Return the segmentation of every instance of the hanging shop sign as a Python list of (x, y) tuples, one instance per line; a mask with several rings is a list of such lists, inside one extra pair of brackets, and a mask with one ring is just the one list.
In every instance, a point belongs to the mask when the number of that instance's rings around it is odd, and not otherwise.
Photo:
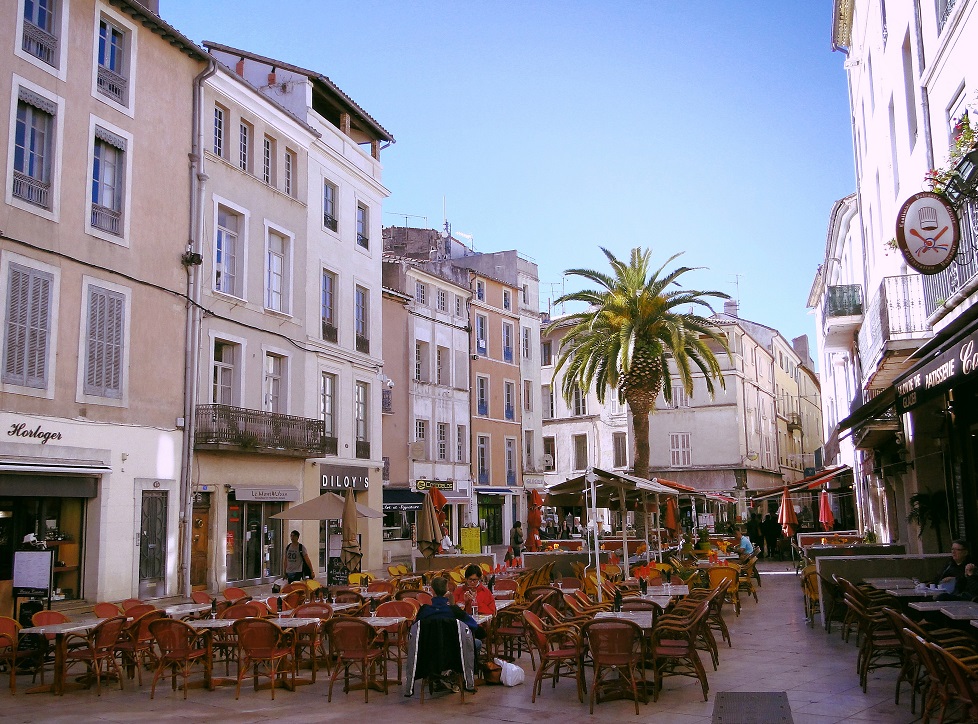
[(358, 490), (367, 490), (369, 486), (368, 469), (364, 467), (320, 465), (321, 485), (321, 491), (344, 491), (349, 489)]
[(957, 253), (960, 237), (959, 223), (954, 209), (943, 196), (929, 192), (920, 192), (908, 198), (901, 208), (897, 220), (896, 230), (898, 246), (909, 265), (923, 274), (934, 275), (948, 267)]
[(417, 491), (422, 492), (433, 489), (452, 491), (454, 490), (454, 482), (449, 481), (420, 479), (416, 481), (416, 487)]

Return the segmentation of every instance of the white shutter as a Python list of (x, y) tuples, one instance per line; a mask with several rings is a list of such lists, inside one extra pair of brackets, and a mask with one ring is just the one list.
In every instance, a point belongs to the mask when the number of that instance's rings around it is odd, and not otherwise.
[(38, 388), (47, 387), (47, 357), (50, 339), (50, 302), (53, 278), (50, 274), (11, 263), (8, 291), (7, 318), (5, 323), (3, 369), (3, 382)]
[(85, 394), (116, 398), (122, 397), (122, 376), (124, 313), (124, 297), (118, 293), (95, 287), (90, 287), (89, 295), (88, 327), (86, 357)]

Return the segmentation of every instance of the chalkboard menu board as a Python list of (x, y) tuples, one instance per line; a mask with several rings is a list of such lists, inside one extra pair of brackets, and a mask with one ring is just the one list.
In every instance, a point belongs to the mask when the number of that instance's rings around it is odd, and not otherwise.
[(47, 549), (31, 551), (15, 551), (14, 556), (13, 585), (13, 596), (18, 597), (49, 597), (51, 592), (54, 560), (54, 550)]
[(343, 563), (341, 557), (329, 557), (327, 568), (327, 585), (331, 586), (348, 585), (349, 581), (349, 572)]

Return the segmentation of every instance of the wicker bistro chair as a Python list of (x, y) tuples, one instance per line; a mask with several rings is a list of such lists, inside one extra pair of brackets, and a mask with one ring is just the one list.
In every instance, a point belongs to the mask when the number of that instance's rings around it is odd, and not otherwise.
[[(156, 657), (154, 643), (150, 627), (151, 622), (166, 617), (164, 610), (152, 609), (144, 613), (125, 627), (116, 644), (115, 649), (116, 653), (120, 655), (127, 668), (127, 672), (130, 680), (136, 675), (139, 687), (142, 685), (141, 672), (143, 667), (149, 662), (154, 662)], [(137, 610), (134, 606), (131, 610)]]
[(312, 682), (316, 681), (319, 661), (325, 662), (329, 672), (330, 664), (323, 636), (324, 624), (333, 617), (333, 609), (328, 603), (322, 602), (303, 603), (288, 613), (295, 618), (317, 618), (321, 621), (319, 626), (306, 626), (295, 629), (297, 666), (301, 658), (302, 652), (308, 650), (310, 655), (312, 671)]
[(543, 603), (541, 607), (543, 614), (542, 618), (546, 618), (552, 626), (567, 626), (572, 627), (578, 630), (584, 624), (593, 619), (593, 616), (576, 616), (563, 613), (548, 603)]
[[(606, 684), (627, 687), (635, 704), (635, 714), (639, 714), (639, 698), (645, 703), (645, 688), (644, 669), (640, 669), (644, 656), (642, 629), (633, 622), (622, 619), (595, 619), (581, 627), (581, 643), (578, 656), (583, 662), (585, 645), (593, 667), (593, 674), (590, 692), (590, 713), (593, 714), (595, 701), (600, 701), (600, 689)], [(583, 673), (580, 674), (579, 694), (584, 690)], [(605, 680), (602, 675), (609, 671), (616, 677)], [(641, 680), (641, 693), (638, 687)]]
[(8, 617), (0, 617), (0, 662), (6, 666), (9, 673), (9, 686), (12, 693), (16, 694), (16, 679), (19, 633), (21, 626), (16, 620)]
[(197, 632), (187, 623), (173, 619), (161, 618), (151, 622), (149, 626), (150, 632), (159, 650), (159, 654), (151, 688), (151, 699), (155, 697), (155, 689), (158, 681), (168, 668), (171, 670), (171, 686), (176, 691), (176, 678), (178, 670), (183, 680), (183, 695), (187, 698), (188, 683), (193, 666), (200, 663), (204, 666), (205, 682), (209, 683), (211, 676), (211, 664), (207, 644), (208, 631)]
[(330, 656), (336, 661), (330, 679), (327, 701), (331, 702), (333, 687), (341, 672), (344, 676), (344, 692), (349, 692), (351, 679), (360, 679), (363, 683), (365, 702), (368, 702), (370, 684), (382, 684), (385, 695), (389, 692), (386, 675), (386, 645), (384, 637), (378, 637), (370, 624), (362, 619), (346, 616), (339, 616), (330, 620), (325, 626), (330, 648)]
[(102, 619), (116, 617), (122, 614), (122, 611), (118, 605), (108, 602), (97, 602), (93, 608), (93, 612), (96, 618)]
[(816, 615), (821, 614), (821, 599), (818, 575), (813, 566), (806, 568), (802, 575), (801, 584), (804, 598), (805, 610), (805, 615), (810, 627), (814, 627), (815, 619)]
[(707, 603), (707, 614), (703, 616), (699, 624), (694, 630), (696, 648), (709, 654), (714, 670), (717, 670), (719, 663), (719, 650), (712, 629), (709, 624), (709, 607), (718, 591), (714, 590), (700, 596), (688, 596), (673, 607), (659, 619), (664, 623), (670, 623), (682, 625), (696, 614), (698, 607), (703, 603)]
[[(288, 666), (294, 689), (296, 667), (294, 655), (295, 651), (293, 632), (283, 630), (270, 621), (262, 619), (246, 618), (238, 620), (234, 623), (233, 629), (238, 641), (239, 657), (239, 666), (237, 678), (236, 699), (239, 698), (242, 679), (247, 675), (250, 667), (254, 681), (254, 687), (257, 692), (259, 678), (263, 675), (268, 677), (271, 684), (271, 699), (275, 699), (275, 689), (280, 667), (284, 664)], [(262, 663), (267, 667), (264, 674), (261, 669)]]
[(397, 683), (401, 685), (403, 677), (403, 667), (407, 651), (409, 628), (417, 613), (413, 602), (409, 600), (386, 601), (378, 605), (376, 612), (377, 617), (404, 617), (404, 621), (394, 627), (387, 629), (387, 652), (388, 661), (396, 662), (397, 668)]
[[(66, 623), (70, 622), (70, 618), (60, 611), (46, 610), (42, 610), (33, 614), (32, 619), (32, 626), (39, 626)], [(44, 684), (45, 676), (45, 671), (50, 665), (53, 670), (54, 660), (54, 643), (56, 636), (55, 634), (46, 634), (45, 638), (47, 645), (43, 653), (44, 657), (40, 662), (34, 673), (35, 680), (38, 673), (40, 673), (42, 686)], [(76, 642), (75, 646), (84, 645), (88, 644), (79, 644)]]
[(214, 600), (212, 596), (208, 592), (200, 590), (202, 591), (191, 591), (191, 602), (198, 604), (205, 604), (210, 603)]
[[(215, 629), (212, 635), (212, 646), (216, 656), (215, 661), (223, 660), (225, 664), (225, 676), (229, 676), (231, 660), (236, 660), (238, 651), (236, 641), (232, 633), (228, 631)], [(246, 618), (261, 618), (267, 615), (267, 607), (256, 602), (232, 604), (217, 613), (218, 619), (233, 620), (238, 620)]]
[(955, 703), (962, 707), (965, 720), (973, 722), (978, 721), (978, 657), (968, 655), (969, 649), (945, 648), (931, 642), (927, 642), (927, 646), (931, 648), (939, 658), (947, 674), (948, 691), (947, 698), (948, 704)]
[(493, 586), (493, 594), (495, 598), (502, 600), (508, 600), (516, 598), (518, 590), (518, 585), (515, 580), (507, 578), (497, 578)]
[(492, 641), (495, 653), (511, 658), (519, 658), (522, 654), (524, 647), (529, 651), (531, 659), (531, 668), (536, 669), (534, 651), (530, 648), (525, 624), (521, 613), (530, 607), (525, 604), (515, 604), (497, 612), (493, 621)]
[[(535, 703), (535, 697), (542, 692), (542, 683), (545, 678), (552, 680), (552, 688), (555, 688), (561, 674), (573, 674), (576, 680), (579, 700), (583, 701), (582, 679), (578, 674), (579, 648), (579, 629), (571, 626), (546, 626), (537, 615), (528, 610), (523, 612), (524, 623), (527, 629), (527, 636), (530, 646), (536, 649), (540, 662), (533, 684), (531, 703)], [(551, 608), (549, 604), (543, 604)]]
[(869, 672), (882, 667), (902, 667), (903, 647), (903, 640), (898, 636), (892, 622), (880, 611), (872, 611), (867, 609), (849, 593), (844, 593), (844, 601), (856, 619), (858, 625), (857, 634), (857, 641), (859, 648), (857, 659), (857, 671), (862, 689), (866, 693)]
[(250, 600), (251, 597), (243, 589), (236, 587), (228, 587), (223, 591), (224, 598), (231, 603), (235, 603), (241, 601)]
[(946, 711), (951, 700), (951, 685), (950, 676), (943, 659), (929, 642), (908, 630), (908, 639), (915, 651), (927, 676), (922, 699), (922, 720), (925, 724), (929, 721), (932, 710), (939, 704), (940, 708), (939, 721), (943, 722)]
[(123, 612), (126, 612), (131, 618), (131, 614), (128, 613), (134, 606), (147, 605), (146, 603), (139, 599), (131, 598), (123, 601), (120, 605)]
[(431, 604), (431, 594), (421, 589), (406, 589), (398, 590), (394, 597), (398, 601), (410, 598), (417, 600), (420, 604)]
[(709, 601), (700, 601), (686, 618), (672, 618), (662, 617), (653, 631), (649, 647), (649, 655), (653, 661), (654, 683), (654, 700), (657, 700), (661, 692), (663, 678), (667, 675), (677, 675), (694, 677), (699, 680), (705, 701), (707, 701), (709, 687), (705, 669), (698, 654), (697, 643), (698, 632), (708, 611)]
[(120, 615), (103, 620), (86, 636), (68, 633), (65, 640), (70, 644), (72, 640), (84, 640), (87, 646), (67, 650), (65, 665), (65, 675), (67, 679), (67, 671), (74, 665), (80, 663), (85, 664), (96, 685), (98, 695), (101, 696), (101, 675), (103, 665), (117, 675), (120, 685), (120, 689), (124, 689), (123, 676), (115, 657), (116, 646), (126, 624), (126, 617)]

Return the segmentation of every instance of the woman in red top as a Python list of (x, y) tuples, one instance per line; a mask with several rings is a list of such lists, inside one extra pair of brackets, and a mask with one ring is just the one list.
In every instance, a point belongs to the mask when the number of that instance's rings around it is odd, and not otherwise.
[(496, 611), (495, 599), (490, 591), (482, 583), (482, 569), (477, 565), (472, 564), (466, 568), (464, 585), (457, 587), (454, 592), (454, 600), (456, 604), (462, 606), (466, 613), (471, 613), (473, 601), (478, 607), (478, 613), (483, 614), (495, 615)]

